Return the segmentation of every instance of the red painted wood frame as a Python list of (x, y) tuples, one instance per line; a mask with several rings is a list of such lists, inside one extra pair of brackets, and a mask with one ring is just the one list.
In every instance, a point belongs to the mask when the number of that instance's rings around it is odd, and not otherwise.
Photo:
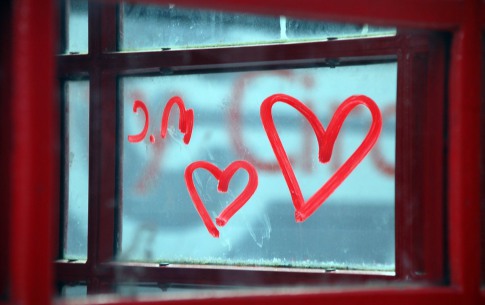
[[(359, 21), (445, 30), (452, 34), (452, 45), (450, 49), (450, 72), (448, 78), (448, 98), (446, 122), (448, 129), (445, 167), (447, 219), (446, 241), (448, 250), (449, 272), (449, 285), (433, 286), (427, 285), (406, 289), (389, 287), (357, 288), (351, 291), (339, 290), (267, 294), (263, 291), (249, 295), (192, 300), (176, 303), (216, 303), (279, 302), (283, 303), (298, 302), (312, 303), (335, 302), (341, 304), (384, 304), (388, 303), (399, 304), (477, 304), (485, 302), (485, 293), (480, 291), (480, 184), (480, 151), (480, 61), (482, 57), (480, 39), (485, 12), (482, 2), (477, 0), (461, 1), (367, 1), (364, 6), (360, 1), (342, 0), (331, 4), (300, 1), (296, 3), (272, 0), (231, 2), (213, 0), (202, 3), (207, 7), (234, 9), (256, 12), (289, 13), (294, 15), (352, 22)], [(12, 147), (1, 146), (3, 155), (9, 156), (7, 175), (7, 192), (2, 195), (2, 211), (10, 212), (11, 217), (0, 213), (2, 222), (10, 217), (11, 231), (0, 242), (8, 245), (8, 263), (3, 263), (10, 267), (7, 279), (9, 290), (7, 303), (46, 304), (52, 301), (51, 287), (52, 272), (51, 263), (53, 239), (51, 233), (53, 202), (57, 202), (59, 184), (58, 169), (58, 105), (55, 101), (54, 70), (54, 21), (55, 7), (51, 1), (46, 3), (33, 0), (18, 0), (13, 2), (13, 18), (12, 53), (2, 53), (2, 67), (8, 67), (8, 58), (13, 57), (12, 66), (7, 70), (11, 78), (11, 92), (2, 90), (2, 97), (6, 96), (11, 112), (2, 112), (2, 121), (6, 118), (12, 125), (5, 130), (12, 132)], [(132, 304), (129, 300), (103, 299), (91, 303)], [(201, 4), (196, 1), (171, 1), (179, 3)], [(145, 300), (144, 304), (154, 304), (159, 302)], [(43, 131), (42, 137), (37, 137), (39, 130)], [(2, 45), (6, 38), (2, 37)]]
[[(116, 5), (91, 3), (89, 11), (90, 33), (90, 55), (67, 55), (58, 57), (59, 75), (69, 78), (88, 74), (91, 83), (90, 140), (90, 201), (88, 245), (88, 260), (86, 264), (60, 262), (56, 264), (58, 282), (87, 282), (89, 293), (105, 291), (119, 279), (134, 278), (141, 282), (156, 282), (160, 285), (172, 284), (245, 285), (303, 284), (358, 282), (365, 280), (428, 280), (434, 282), (444, 282), (443, 206), (444, 124), (444, 107), (445, 43), (443, 35), (429, 35), (422, 33), (404, 33), (395, 37), (265, 46), (195, 50), (128, 53), (116, 53)], [(262, 268), (229, 268), (173, 265), (161, 268), (157, 265), (111, 264), (119, 244), (115, 237), (120, 235), (115, 227), (123, 206), (115, 185), (122, 169), (117, 163), (121, 158), (117, 150), (116, 128), (121, 124), (117, 110), (117, 77), (124, 74), (159, 73), (160, 69), (169, 69), (176, 73), (199, 73), (240, 69), (260, 69), (286, 67), (323, 66), (336, 59), (343, 65), (394, 60), (398, 61), (396, 188), (396, 277), (337, 272), (325, 273), (286, 271), (272, 271)], [(113, 198), (117, 198), (117, 205), (113, 208)]]

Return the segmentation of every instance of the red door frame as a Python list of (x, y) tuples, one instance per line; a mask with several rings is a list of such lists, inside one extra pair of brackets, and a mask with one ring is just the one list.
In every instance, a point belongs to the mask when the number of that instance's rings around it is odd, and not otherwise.
[[(209, 8), (218, 8), (258, 13), (289, 14), (294, 16), (353, 22), (364, 22), (450, 31), (453, 37), (448, 85), (449, 92), (448, 121), (449, 130), (447, 171), (448, 175), (448, 231), (450, 285), (441, 287), (418, 287), (411, 289), (383, 288), (305, 292), (283, 292), (273, 295), (262, 292), (257, 294), (193, 300), (178, 303), (216, 303), (279, 302), (283, 303), (298, 302), (312, 303), (333, 302), (340, 304), (388, 304), (477, 304), (485, 302), (485, 292), (480, 290), (480, 186), (484, 184), (480, 172), (480, 147), (481, 67), (482, 53), (481, 38), (485, 17), (485, 7), (480, 0), (443, 1), (435, 0), (385, 0), (359, 1), (353, 0), (327, 1), (302, 1), (254, 0), (236, 1), (210, 0), (202, 2), (194, 0), (180, 0), (171, 2)], [(57, 99), (55, 76), (56, 12), (55, 1), (12, 0), (13, 14), (10, 84), (11, 92), (2, 94), (7, 96), (7, 105), (0, 117), (12, 123), (4, 133), (11, 136), (11, 147), (2, 147), (2, 155), (10, 157), (8, 169), (3, 174), (8, 185), (7, 195), (2, 195), (2, 210), (11, 214), (2, 213), (1, 220), (10, 219), (9, 259), (6, 264), (10, 266), (8, 303), (35, 304), (48, 304), (52, 302), (53, 273), (52, 260), (54, 249), (52, 233), (54, 204), (58, 201), (58, 172), (59, 148), (58, 143), (59, 109)], [(103, 299), (91, 303), (131, 304), (132, 301)], [(157, 304), (162, 301), (143, 301), (144, 304)], [(2, 60), (9, 56), (7, 51)]]

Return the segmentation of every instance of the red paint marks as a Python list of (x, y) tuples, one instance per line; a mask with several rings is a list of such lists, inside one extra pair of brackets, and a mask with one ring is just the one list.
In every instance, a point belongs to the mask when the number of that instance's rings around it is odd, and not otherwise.
[[(290, 96), (282, 94), (275, 94), (265, 99), (261, 106), (260, 112), (263, 125), (287, 184), (296, 210), (295, 217), (297, 222), (303, 222), (314, 213), (329, 196), (333, 193), (369, 152), (376, 142), (382, 128), (382, 119), (380, 111), (374, 101), (363, 95), (349, 97), (336, 109), (326, 131), (312, 110), (300, 101)], [(317, 137), (319, 149), (319, 162), (326, 163), (331, 159), (337, 137), (345, 119), (354, 108), (359, 105), (364, 105), (370, 110), (372, 117), (372, 123), (366, 137), (354, 153), (337, 169), (332, 177), (305, 202), (290, 161), (282, 144), (273, 121), (271, 110), (273, 105), (278, 102), (283, 102), (298, 110), (308, 121)], [(197, 161), (186, 168), (185, 179), (190, 195), (198, 212), (211, 235), (218, 237), (219, 233), (210, 217), (195, 188), (192, 175), (195, 169), (204, 168), (213, 174), (219, 181), (218, 190), (226, 193), (230, 179), (239, 168), (245, 169), (249, 174), (248, 184), (244, 190), (216, 219), (217, 225), (222, 226), (247, 202), (256, 189), (258, 183), (256, 170), (252, 164), (246, 161), (236, 161), (223, 171), (219, 170), (215, 165), (204, 161)], [(173, 106), (177, 105), (180, 113), (179, 128), (184, 135), (184, 143), (188, 144), (191, 138), (194, 121), (194, 114), (193, 109), (186, 109), (183, 100), (176, 95), (169, 100), (162, 115), (161, 132), (161, 138), (166, 137), (170, 112)], [(145, 115), (145, 126), (139, 135), (128, 136), (129, 142), (140, 142), (146, 135), (149, 123), (149, 115), (145, 104), (141, 101), (136, 100), (132, 109), (135, 113), (140, 107)], [(306, 170), (310, 170), (307, 155), (303, 154), (294, 161), (303, 164)], [(232, 111), (231, 115), (236, 125), (239, 121), (240, 117), (234, 117), (236, 112)], [(273, 165), (258, 163), (268, 170), (272, 169)], [(155, 143), (155, 137), (152, 133), (150, 137), (150, 143)], [(309, 141), (305, 141), (306, 151), (310, 148)], [(307, 80), (307, 86), (312, 84)], [(308, 137), (308, 131), (304, 132)], [(236, 146), (242, 143), (236, 142)]]
[[(185, 134), (184, 137), (184, 143), (187, 144), (189, 143), (191, 136), (193, 127), (194, 115), (193, 109), (186, 109), (183, 101), (180, 97), (176, 96), (170, 99), (165, 107), (162, 118), (161, 127), (161, 137), (164, 138), (166, 137), (168, 123), (170, 111), (175, 103), (178, 106), (180, 111), (179, 128), (181, 132)], [(147, 108), (144, 102), (140, 100), (135, 100), (133, 107), (133, 112), (137, 113), (137, 110), (141, 108), (144, 113), (145, 117), (145, 123), (142, 132), (136, 135), (128, 135), (128, 141), (133, 143), (140, 142), (144, 139), (147, 133), (149, 125), (149, 113)], [(152, 144), (156, 141), (155, 137), (152, 133), (149, 137), (149, 139)]]
[[(179, 125), (180, 130), (185, 133), (184, 141), (187, 145), (189, 143), (192, 132), (193, 124), (193, 109), (186, 110), (183, 101), (180, 97), (172, 97), (165, 107), (162, 119), (162, 129), (161, 133), (163, 138), (165, 137), (167, 128), (170, 110), (174, 104), (178, 105), (181, 113)], [(165, 146), (162, 141), (155, 143), (156, 141), (155, 135), (151, 134), (149, 137), (149, 141), (155, 145), (155, 150), (152, 158), (145, 168), (144, 173), (140, 178), (136, 184), (136, 189), (138, 193), (142, 193), (146, 192), (149, 185), (153, 185), (153, 181), (160, 168), (160, 160), (163, 154)], [(134, 113), (140, 108), (141, 108), (145, 115), (145, 124), (142, 132), (138, 135), (128, 136), (128, 141), (134, 143), (142, 141), (145, 137), (147, 133), (149, 125), (149, 113), (144, 102), (140, 100), (135, 100), (133, 108)], [(137, 96), (141, 96), (141, 94), (137, 92)]]
[[(260, 113), (262, 122), (267, 135), (286, 181), (296, 210), (295, 217), (297, 222), (302, 222), (312, 215), (347, 177), (363, 159), (367, 155), (378, 139), (382, 126), (382, 118), (379, 109), (373, 100), (363, 95), (353, 96), (346, 99), (337, 109), (326, 130), (324, 128), (314, 113), (308, 107), (298, 100), (290, 96), (283, 94), (275, 94), (265, 99), (261, 106)], [(291, 106), (297, 110), (308, 120), (314, 131), (317, 137), (319, 148), (319, 161), (325, 163), (329, 161), (331, 157), (334, 144), (337, 136), (344, 121), (350, 112), (358, 105), (364, 105), (370, 110), (372, 117), (372, 123), (366, 137), (358, 148), (349, 158), (320, 189), (305, 202), (297, 180), (285, 150), (280, 139), (274, 123), (271, 111), (273, 105), (278, 102), (282, 102)]]
[[(312, 151), (313, 147), (312, 138), (312, 130), (310, 126), (303, 121), (302, 131), (303, 133), (303, 148), (300, 154), (301, 158), (301, 167), (303, 171), (309, 174), (311, 174), (313, 170), (312, 167), (312, 159), (309, 157), (308, 152)], [(308, 107), (309, 107), (313, 106), (311, 102), (307, 102)], [(292, 161), (290, 158), (290, 162)]]
[[(379, 146), (379, 142), (383, 139), (381, 137), (374, 146), (369, 155), (373, 164), (377, 170), (379, 172), (383, 175), (392, 179), (394, 179), (395, 173), (395, 165), (386, 161), (383, 155)], [(342, 162), (341, 157), (342, 153), (341, 142), (340, 143), (337, 141), (334, 146), (333, 153), (333, 157), (330, 165), (333, 171), (335, 171), (341, 166)], [(395, 105), (391, 104), (386, 106), (382, 111), (382, 118), (383, 122), (395, 116), (396, 109)], [(363, 111), (359, 107), (353, 111), (353, 115), (364, 115)], [(334, 111), (338, 108), (338, 104), (331, 104)]]
[(183, 101), (180, 97), (176, 96), (170, 99), (167, 104), (164, 110), (162, 118), (161, 131), (161, 137), (164, 138), (166, 137), (168, 123), (170, 112), (173, 106), (176, 105), (178, 106), (180, 113), (179, 125), (179, 129), (184, 135), (183, 140), (185, 144), (189, 143), (191, 137), (194, 121), (194, 114), (193, 109), (186, 109)]
[[(381, 152), (380, 148), (377, 143), (372, 151), (371, 150), (370, 156), (373, 162), (379, 171), (385, 175), (392, 177), (396, 176), (395, 175), (395, 165), (390, 163), (385, 160)], [(382, 112), (383, 121), (392, 116), (395, 116), (396, 109), (395, 105), (387, 105)]]
[(133, 111), (135, 114), (140, 107), (144, 113), (145, 117), (145, 123), (143, 129), (140, 134), (134, 135), (129, 135), (128, 137), (128, 141), (134, 143), (142, 141), (146, 135), (149, 125), (149, 116), (148, 111), (146, 106), (142, 101), (138, 100), (137, 99), (134, 103), (133, 107)]
[(205, 161), (197, 161), (189, 165), (185, 171), (185, 179), (188, 191), (203, 222), (211, 235), (217, 238), (219, 237), (219, 233), (197, 191), (193, 181), (193, 172), (197, 169), (201, 168), (208, 171), (219, 181), (218, 186), (218, 192), (227, 192), (230, 180), (238, 169), (243, 169), (248, 172), (249, 178), (248, 182), (245, 188), (237, 198), (222, 211), (216, 219), (216, 224), (219, 226), (224, 226), (229, 220), (250, 198), (254, 193), (258, 185), (258, 177), (257, 172), (253, 165), (246, 161), (239, 160), (232, 163), (224, 170), (222, 172), (217, 166)]
[[(289, 83), (297, 83), (302, 85), (305, 89), (310, 90), (315, 86), (315, 81), (312, 75), (299, 75), (289, 70), (276, 70), (264, 72), (249, 72), (244, 74), (235, 81), (233, 92), (233, 96), (229, 113), (229, 130), (231, 134), (231, 139), (234, 147), (239, 156), (249, 161), (259, 169), (270, 172), (275, 172), (279, 171), (279, 166), (277, 162), (264, 161), (257, 157), (245, 143), (242, 126), (244, 125), (241, 116), (242, 110), (241, 110), (247, 88), (259, 78), (275, 77), (280, 78)], [(291, 163), (295, 166), (300, 166), (306, 172), (311, 173), (311, 163), (308, 158), (298, 158), (298, 156), (289, 156)], [(308, 126), (303, 124), (304, 133), (302, 149), (298, 154), (305, 156), (311, 143), (308, 137)]]
[(285, 78), (292, 80), (292, 73), (289, 71), (282, 70), (280, 71), (272, 71), (267, 74), (263, 74), (260, 72), (252, 72), (245, 74), (236, 81), (233, 92), (233, 97), (229, 115), (229, 130), (231, 133), (231, 139), (235, 148), (237, 153), (252, 163), (259, 169), (273, 172), (278, 170), (279, 167), (277, 162), (272, 162), (264, 161), (255, 156), (245, 144), (244, 142), (241, 125), (242, 125), (241, 111), (241, 107), (246, 88), (252, 81), (258, 77), (266, 77), (269, 75)]

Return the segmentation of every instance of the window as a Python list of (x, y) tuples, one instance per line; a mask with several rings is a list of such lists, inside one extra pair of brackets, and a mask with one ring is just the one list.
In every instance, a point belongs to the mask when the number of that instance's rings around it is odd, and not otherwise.
[[(81, 13), (67, 13), (64, 24), (71, 24), (71, 18), (89, 20), (89, 53), (58, 55), (58, 61), (66, 108), (63, 172), (65, 192), (61, 206), (65, 226), (61, 227), (60, 260), (56, 261), (57, 281), (60, 286), (84, 283), (89, 293), (117, 290), (130, 292), (133, 284), (168, 285), (223, 287), (235, 285), (313, 284), (341, 282), (425, 280), (432, 282), (442, 282), (444, 273), (443, 212), (443, 128), (444, 36), (430, 33), (394, 32), (386, 28), (300, 21), (284, 17), (262, 17), (183, 9), (173, 5), (162, 7), (90, 2), (88, 6), (73, 1)], [(289, 183), (284, 179), (259, 115), (262, 102), (277, 92), (306, 104), (326, 127), (341, 102), (355, 94), (364, 94), (375, 100), (382, 114), (383, 126), (379, 140), (371, 152), (317, 211), (302, 223), (296, 223)], [(374, 114), (361, 105), (350, 113), (334, 146), (331, 161), (326, 167), (317, 163), (318, 144), (311, 126), (291, 106), (281, 104), (281, 95), (272, 108), (275, 127), (288, 154), (304, 198), (310, 198), (358, 148), (375, 122)], [(246, 189), (252, 174), (260, 181), (250, 200), (217, 234), (199, 217), (201, 208), (192, 204), (194, 194), (186, 189), (191, 182), (208, 212), (214, 228), (215, 215)], [(234, 176), (227, 195), (216, 194), (217, 180), (197, 166), (184, 176), (184, 170), (197, 161), (212, 162), (221, 169), (238, 160), (247, 162), (255, 173), (239, 171)], [(180, 109), (171, 111), (165, 137), (160, 132), (164, 114), (170, 101)], [(245, 39), (240, 26), (255, 26), (249, 32), (262, 32), (260, 42)], [(77, 36), (84, 37), (85, 29), (67, 37), (66, 51)], [(188, 127), (188, 110), (193, 111), (193, 126)], [(189, 28), (197, 27), (196, 36), (187, 35)], [(299, 30), (301, 39), (287, 40)], [(221, 32), (224, 22), (235, 26)], [(179, 125), (180, 117), (185, 117), (185, 126)]]
[[(316, 270), (317, 276), (298, 270), (264, 270), (260, 268), (231, 268), (225, 271), (220, 266), (160, 265), (112, 261), (123, 237), (118, 236), (122, 210), (118, 204), (123, 194), (119, 192), (122, 156), (116, 142), (124, 139), (121, 108), (117, 107), (122, 97), (120, 83), (127, 78), (160, 76), (161, 65), (147, 61), (146, 52), (116, 53), (116, 28), (102, 25), (112, 24), (117, 15), (110, 5), (93, 1), (89, 3), (89, 53), (58, 56), (58, 65), (53, 61), (54, 48), (53, 21), (56, 11), (53, 3), (30, 0), (12, 0), (1, 3), (2, 42), (0, 74), (0, 95), (6, 100), (0, 113), (4, 136), (1, 143), (2, 187), (0, 209), (1, 227), (8, 231), (0, 233), (1, 254), (0, 269), (9, 273), (0, 275), (1, 303), (30, 304), (51, 302), (51, 245), (55, 244), (49, 230), (52, 208), (60, 202), (64, 205), (57, 214), (60, 218), (66, 210), (65, 176), (59, 179), (57, 169), (69, 160), (58, 155), (58, 143), (68, 131), (66, 122), (59, 124), (57, 96), (53, 90), (54, 67), (58, 66), (64, 105), (69, 101), (65, 83), (89, 80), (89, 125), (88, 242), (87, 260), (62, 260), (65, 244), (60, 230), (59, 260), (55, 262), (58, 283), (68, 296), (98, 292), (112, 292), (118, 288), (130, 292), (151, 292), (177, 282), (175, 289), (185, 291), (196, 287), (202, 299), (181, 301), (189, 303), (278, 302), (324, 303), (331, 301), (346, 303), (461, 304), (481, 304), (484, 296), (480, 284), (480, 182), (481, 146), (480, 97), (480, 60), (482, 56), (479, 33), (482, 29), (483, 1), (426, 1), (410, 7), (408, 1), (384, 2), (369, 1), (364, 8), (353, 0), (319, 3), (266, 1), (254, 5), (247, 1), (231, 3), (215, 0), (193, 3), (198, 6), (287, 15), (310, 18), (391, 24), (429, 29), (434, 32), (405, 32), (400, 29), (394, 39), (386, 38), (387, 47), (370, 48), (374, 40), (354, 44), (337, 40), (305, 44), (304, 53), (314, 59), (319, 56), (307, 53), (306, 47), (315, 48), (324, 60), (337, 58), (328, 54), (339, 53), (340, 67), (374, 64), (397, 63), (397, 83), (395, 179), (396, 274), (383, 278), (375, 275)], [(261, 53), (241, 54), (251, 48), (221, 49), (231, 56), (225, 60), (211, 60), (202, 49), (164, 52), (164, 58), (178, 54), (199, 55), (199, 61), (185, 63), (180, 59), (162, 70), (164, 78), (172, 70), (173, 76), (235, 73), (322, 68), (294, 49), (293, 56), (276, 55), (271, 65), (260, 56), (255, 64), (253, 56)], [(316, 289), (281, 290), (273, 289), (233, 293), (207, 297), (199, 288), (225, 289), (232, 284), (250, 285), (250, 278), (256, 286), (283, 283), (342, 283), (348, 280), (358, 284), (371, 279), (372, 285), (356, 285), (349, 289), (324, 289), (321, 285)], [(136, 298), (108, 299), (103, 297), (86, 301), (116, 303), (155, 303)], [(388, 48), (394, 50), (387, 62), (381, 62)], [(143, 118), (143, 113), (130, 111), (131, 116)], [(409, 205), (398, 204), (403, 195)], [(274, 45), (269, 50), (280, 50), (282, 46)], [(399, 284), (384, 288), (389, 281)], [(402, 150), (412, 155), (403, 157)], [(445, 221), (439, 222), (443, 213)]]

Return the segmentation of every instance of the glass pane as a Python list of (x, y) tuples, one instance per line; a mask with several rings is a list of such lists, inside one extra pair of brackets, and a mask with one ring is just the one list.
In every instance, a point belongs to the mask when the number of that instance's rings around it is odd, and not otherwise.
[(122, 12), (120, 47), (123, 51), (172, 49), (225, 46), (232, 45), (246, 45), (280, 43), (301, 41), (335, 39), (391, 35), (395, 34), (395, 28), (372, 27), (374, 26), (322, 22), (306, 21), (283, 17), (267, 17), (254, 15), (187, 9), (173, 5), (155, 6), (124, 4)]
[(88, 53), (88, 0), (67, 0), (67, 48), (66, 52), (71, 54), (82, 53)]
[(87, 297), (87, 286), (84, 284), (78, 284), (76, 285), (65, 285), (62, 289), (62, 295), (66, 298), (83, 298)]
[[(122, 161), (122, 250), (119, 260), (180, 263), (274, 266), (394, 271), (395, 262), (394, 215), (395, 189), (394, 169), (395, 153), (395, 114), (397, 71), (397, 63), (284, 70), (161, 76), (130, 76), (121, 79), (123, 122), (121, 137)], [(327, 200), (303, 222), (297, 222), (290, 187), (295, 193), (296, 185), (288, 186), (260, 118), (260, 109), (264, 100), (275, 94), (286, 94), (310, 108), (326, 129), (334, 113), (343, 114), (340, 103), (354, 95), (365, 95), (374, 101), (383, 114), (383, 128), (377, 143), (348, 176)], [(379, 126), (378, 119), (373, 119), (367, 106), (356, 106), (345, 120), (339, 133), (333, 126), (332, 131), (338, 134), (330, 161), (325, 164), (319, 163), (317, 137), (307, 119), (293, 107), (277, 101), (272, 108), (276, 131), (288, 156), (303, 196), (307, 200), (319, 189), (335, 174), (337, 169), (358, 163), (350, 157), (367, 137), (370, 126)], [(256, 169), (258, 182), (256, 191), (223, 227), (215, 218), (244, 191), (252, 190), (248, 178), (257, 176), (241, 169), (232, 176), (227, 193), (218, 192), (218, 179), (206, 170), (193, 165), (196, 161), (210, 162), (222, 170), (238, 160), (247, 161)], [(161, 137), (162, 114), (174, 97), (180, 97), (186, 108), (194, 111), (193, 133), (188, 140), (178, 127), (179, 110), (175, 106), (169, 119), (166, 138)], [(219, 238), (213, 237), (202, 220), (200, 202), (198, 211), (193, 201), (194, 192), (189, 193), (191, 182), (187, 177), (193, 177), (193, 185), (212, 224), (219, 232)], [(194, 173), (187, 175), (189, 164)], [(181, 129), (189, 132), (189, 124)], [(364, 146), (371, 148), (366, 139)]]
[(68, 259), (87, 259), (87, 236), (88, 214), (88, 179), (89, 157), (89, 81), (66, 81), (65, 86), (66, 102), (65, 106), (67, 135), (65, 141), (68, 151), (66, 163), (67, 172), (66, 176), (67, 214), (65, 249), (64, 257)]

